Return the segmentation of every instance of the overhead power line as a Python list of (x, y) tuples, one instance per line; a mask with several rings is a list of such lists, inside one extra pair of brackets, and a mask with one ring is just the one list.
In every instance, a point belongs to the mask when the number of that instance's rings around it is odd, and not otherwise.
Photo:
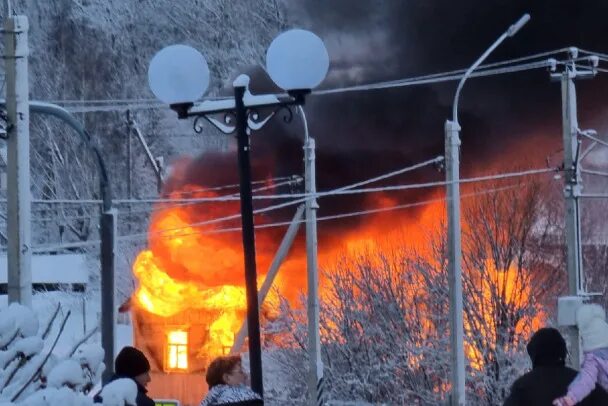
[[(369, 84), (313, 91), (312, 95), (322, 95), (356, 91), (365, 91), (444, 82), (460, 79), (467, 69), (460, 69), (440, 73), (396, 80), (380, 82)], [(54, 102), (66, 105), (66, 109), (74, 113), (117, 111), (166, 108), (166, 106), (150, 99), (112, 99), (102, 100), (90, 100), (89, 106), (85, 100), (54, 100)], [(569, 47), (553, 50), (523, 57), (482, 65), (470, 76), (477, 77), (490, 76), (542, 68), (551, 65), (548, 59), (541, 61), (537, 59), (558, 55), (569, 50)], [(220, 97), (206, 98), (207, 99), (223, 100), (230, 98)], [(561, 60), (554, 63), (563, 64), (569, 60)], [(536, 59), (537, 61), (525, 63), (520, 62), (530, 61)]]
[[(411, 208), (447, 201), (445, 197), (387, 207), (363, 210), (319, 217), (317, 221), (330, 221), (345, 218), (362, 216)], [(67, 243), (41, 246), (33, 248), (33, 252), (38, 253), (43, 252), (56, 251), (61, 249), (78, 248), (99, 245), (100, 240), (92, 240), (83, 242)], [(493, 193), (507, 191), (521, 187), (521, 183), (497, 188), (485, 189), (460, 195), (462, 199)], [(165, 237), (177, 238), (193, 235), (208, 235), (240, 231), (241, 227), (233, 227), (214, 230), (207, 230), (195, 233), (172, 234)], [(263, 229), (280, 227), (289, 225), (292, 221), (284, 221), (258, 225), (255, 226), (256, 229)], [(146, 235), (128, 235), (118, 237), (118, 241), (135, 241), (142, 240), (148, 237), (147, 233)], [(300, 224), (306, 220), (299, 220)]]
[[(458, 183), (485, 182), (483, 181), (497, 180), (543, 174), (557, 171), (557, 169), (551, 168), (543, 168), (541, 169), (534, 169), (523, 171), (469, 178), (460, 179)], [(154, 238), (155, 235), (163, 235), (188, 228), (197, 227), (201, 227), (207, 225), (215, 224), (240, 218), (240, 214), (226, 216), (189, 224), (185, 226), (161, 230), (149, 233), (132, 235), (137, 238), (145, 236)], [(260, 214), (299, 204), (305, 201), (309, 198), (297, 199), (291, 201), (254, 210), (254, 214)], [(402, 185), (391, 187), (387, 190), (400, 190), (422, 188), (427, 188), (433, 186), (444, 186), (449, 182), (428, 182), (430, 183)], [(343, 190), (349, 186), (337, 189), (326, 193), (334, 192), (336, 196)], [(360, 190), (355, 189), (354, 192), (358, 194)], [(374, 180), (364, 181), (370, 183)], [(385, 190), (372, 190), (375, 192)]]

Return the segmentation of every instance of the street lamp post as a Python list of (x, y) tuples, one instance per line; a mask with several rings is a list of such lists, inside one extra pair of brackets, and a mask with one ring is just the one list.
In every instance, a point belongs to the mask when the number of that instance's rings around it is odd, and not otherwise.
[(459, 82), (453, 103), (453, 116), (451, 121), (447, 120), (445, 124), (446, 185), (448, 230), (448, 273), (450, 316), (451, 360), (451, 406), (465, 406), (465, 371), (462, 275), (461, 262), (462, 258), (460, 204), (459, 170), (460, 140), (459, 133), (461, 129), (458, 120), (458, 104), (461, 91), (465, 82), (471, 74), (506, 38), (514, 36), (530, 19), (529, 14), (525, 14), (515, 23), (508, 28), (469, 68)]
[(117, 214), (112, 204), (112, 195), (106, 165), (99, 149), (89, 134), (76, 119), (73, 115), (63, 108), (53, 104), (41, 102), (30, 102), (30, 112), (54, 116), (70, 126), (80, 137), (88, 148), (93, 152), (99, 173), (99, 187), (102, 206), (99, 223), (100, 240), (101, 284), (101, 339), (104, 352), (104, 363), (106, 367), (102, 379), (105, 384), (111, 379), (113, 374), (114, 356), (116, 343), (115, 334), (116, 309), (115, 302), (115, 260), (117, 225), (116, 218)]
[[(99, 223), (101, 246), (100, 252), (101, 270), (101, 325), (102, 347), (105, 353), (104, 360), (106, 367), (103, 376), (103, 381), (106, 382), (111, 378), (113, 369), (115, 342), (115, 312), (114, 287), (116, 228), (116, 212), (112, 205), (112, 195), (106, 166), (100, 151), (89, 134), (76, 119), (73, 115), (63, 108), (55, 104), (33, 101), (29, 101), (29, 112), (36, 114), (48, 115), (59, 119), (72, 128), (94, 154), (99, 174), (99, 188), (102, 201), (102, 210)], [(6, 100), (0, 100), (0, 109), (6, 110)]]
[[(238, 166), (240, 185), (240, 198), (247, 304), (247, 320), (249, 343), (249, 353), (252, 389), (263, 397), (263, 383), (255, 250), (255, 242), (251, 185), (250, 132), (262, 128), (275, 113), (286, 108), (288, 122), (294, 117), (290, 107), (303, 105), (307, 94), (325, 79), (329, 65), (329, 58), (322, 40), (312, 33), (304, 30), (290, 30), (278, 36), (271, 44), (266, 55), (268, 72), (275, 83), (289, 94), (280, 98), (274, 95), (253, 95), (248, 91), (249, 77), (241, 74), (234, 82), (234, 99), (196, 102), (204, 93), (209, 83), (209, 69), (203, 56), (193, 48), (183, 45), (172, 45), (158, 52), (151, 61), (148, 74), (151, 90), (156, 96), (177, 112), (179, 118), (195, 117), (194, 128), (197, 133), (203, 131), (198, 119), (204, 118), (225, 134), (236, 133), (238, 152)], [(271, 110), (265, 117), (259, 113), (265, 110)], [(216, 115), (223, 115), (223, 120), (216, 119)]]

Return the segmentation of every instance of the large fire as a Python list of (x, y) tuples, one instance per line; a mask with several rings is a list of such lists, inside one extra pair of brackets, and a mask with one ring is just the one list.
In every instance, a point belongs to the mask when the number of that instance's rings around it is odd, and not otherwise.
[[(208, 357), (223, 354), (233, 346), (236, 334), (243, 324), (246, 307), (241, 240), (240, 232), (222, 232), (228, 227), (240, 227), (240, 218), (231, 223), (215, 223), (208, 220), (239, 213), (238, 201), (173, 205), (164, 205), (156, 208), (149, 231), (149, 248), (139, 254), (132, 269), (140, 284), (134, 296), (139, 307), (154, 315), (166, 318), (185, 312), (202, 311), (212, 315), (213, 320), (208, 326), (208, 338), (204, 350)], [(427, 245), (429, 230), (437, 230), (444, 216), (445, 206), (443, 202), (434, 202), (417, 211), (417, 216), (396, 216), (394, 212), (383, 212), (367, 217), (364, 225), (331, 239), (331, 246), (319, 245), (320, 262), (327, 261), (341, 252), (354, 257), (362, 250), (388, 251), (398, 249), (405, 239), (423, 255), (433, 255)], [(513, 269), (497, 270), (488, 262), (487, 276), (496, 280), (492, 286), (488, 280), (479, 280), (480, 296), (477, 305), (482, 313), (492, 300), (491, 291), (497, 287), (505, 295), (508, 306), (530, 300), (530, 286), (526, 286)], [(301, 248), (293, 251), (273, 285), (292, 300), (305, 288), (305, 251)], [(256, 238), (258, 272), (261, 283), (281, 235), (258, 231)], [(218, 196), (218, 192), (190, 186), (173, 193), (170, 197), (179, 198), (187, 197), (201, 198)], [(388, 209), (400, 203), (391, 198), (369, 199), (370, 207)], [(468, 353), (473, 367), (483, 367), (483, 357), (474, 346), (469, 346)], [(188, 365), (177, 348), (169, 360), (171, 365), (180, 366)], [(168, 332), (169, 338), (188, 342), (178, 326), (176, 330)], [(493, 340), (492, 316), (488, 314), (486, 337)], [(543, 318), (542, 313), (526, 324), (540, 325)], [(516, 328), (519, 335), (525, 332), (521, 323)], [(472, 326), (468, 325), (464, 328), (470, 333)]]
[[(140, 284), (135, 294), (137, 305), (155, 315), (167, 318), (180, 313), (194, 310), (207, 312), (216, 318), (208, 328), (209, 332), (206, 350), (209, 356), (223, 354), (234, 344), (234, 336), (241, 326), (246, 305), (245, 290), (242, 283), (242, 257), (238, 243), (239, 235), (213, 234), (214, 230), (225, 227), (223, 224), (197, 227), (190, 224), (204, 222), (223, 213), (232, 214), (238, 209), (238, 204), (227, 202), (218, 214), (218, 209), (210, 205), (200, 205), (164, 206), (157, 209), (153, 217), (149, 233), (149, 242), (150, 248), (139, 253), (133, 266), (133, 271)], [(197, 198), (215, 197), (216, 193), (188, 188), (188, 197)], [(185, 193), (174, 193), (172, 197), (182, 197)]]

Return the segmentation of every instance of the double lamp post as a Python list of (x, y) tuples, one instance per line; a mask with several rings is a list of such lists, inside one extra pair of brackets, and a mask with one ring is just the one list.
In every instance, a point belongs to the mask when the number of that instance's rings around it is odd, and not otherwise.
[[(203, 96), (209, 84), (209, 68), (203, 55), (193, 48), (185, 45), (171, 45), (158, 52), (151, 61), (148, 74), (150, 88), (157, 98), (171, 107), (181, 119), (195, 117), (194, 130), (199, 133), (203, 129), (199, 122), (201, 118), (205, 119), (225, 134), (236, 134), (238, 154), (238, 167), (240, 186), (240, 201), (244, 257), (250, 368), (252, 389), (263, 397), (262, 365), (255, 246), (250, 157), (250, 136), (252, 131), (262, 128), (278, 110), (287, 109), (291, 118), (291, 106), (303, 106), (307, 94), (324, 80), (329, 66), (328, 53), (321, 39), (311, 32), (295, 29), (279, 35), (269, 47), (266, 56), (266, 70), (274, 82), (288, 93), (284, 96), (266, 95), (253, 95), (248, 91), (249, 77), (241, 74), (233, 83), (234, 98), (196, 102)], [(320, 357), (317, 350), (315, 359), (311, 359), (311, 366), (318, 366)], [(262, 111), (270, 111), (266, 116), (260, 115)], [(311, 368), (311, 373), (318, 372), (318, 368)], [(315, 386), (320, 383), (317, 375)], [(309, 286), (309, 298), (312, 291)], [(317, 341), (315, 348), (320, 348)]]

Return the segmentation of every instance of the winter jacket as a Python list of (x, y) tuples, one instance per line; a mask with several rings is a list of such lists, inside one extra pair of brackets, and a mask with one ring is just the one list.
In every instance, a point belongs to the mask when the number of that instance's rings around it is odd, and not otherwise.
[[(147, 389), (135, 381), (138, 391), (136, 399), (136, 406), (155, 406), (154, 400), (147, 396)], [(102, 403), (101, 390), (94, 398), (94, 403)], [(109, 381), (111, 382), (119, 379), (126, 378), (121, 376), (116, 375)], [(127, 379), (132, 379), (131, 377)]]
[[(543, 366), (537, 366), (531, 371), (525, 374), (515, 381), (511, 389), (510, 395), (505, 401), (504, 406), (551, 406), (554, 399), (558, 398), (565, 395), (569, 385), (575, 378), (577, 374), (575, 370), (565, 366), (557, 365), (545, 365)], [(608, 394), (600, 388), (596, 388), (589, 397), (583, 400), (580, 404), (582, 406), (604, 406), (608, 405)]]
[(587, 396), (597, 385), (602, 387), (606, 391), (608, 391), (608, 348), (604, 348), (585, 353), (583, 364), (581, 369), (574, 381), (568, 386), (568, 396), (575, 401), (579, 402)]
[(259, 406), (264, 404), (260, 396), (248, 387), (244, 385), (232, 386), (221, 384), (212, 387), (205, 398), (201, 402), (200, 406), (214, 406), (218, 405), (227, 406)]

